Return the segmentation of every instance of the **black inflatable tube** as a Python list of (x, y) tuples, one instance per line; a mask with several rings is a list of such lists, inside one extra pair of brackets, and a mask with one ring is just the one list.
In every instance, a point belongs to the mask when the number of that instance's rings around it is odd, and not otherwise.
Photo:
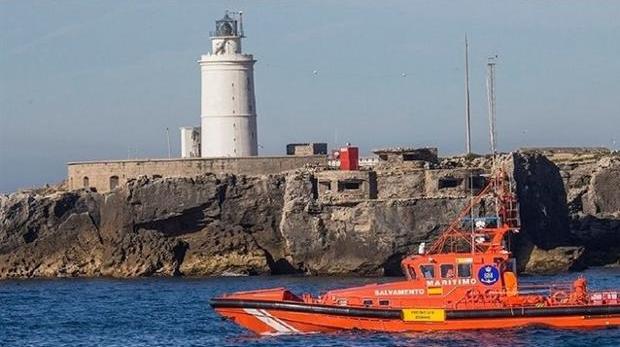
[[(401, 319), (401, 309), (350, 308), (338, 306), (285, 302), (264, 301), (216, 298), (209, 301), (212, 308), (239, 308), (270, 309), (345, 316), (386, 319)], [(602, 306), (548, 307), (521, 307), (498, 309), (468, 310), (446, 310), (446, 319), (451, 320), (493, 318), (528, 317), (586, 316), (603, 316), (620, 315), (620, 305), (600, 305)]]
[(525, 307), (502, 309), (494, 309), (466, 311), (454, 310), (445, 312), (448, 319), (488, 318), (528, 317), (546, 317), (569, 316), (607, 316), (620, 314), (620, 305), (605, 305), (603, 306), (579, 306), (571, 307), (567, 306), (561, 307), (533, 307), (523, 308)]
[(227, 299), (216, 299), (210, 300), (210, 305), (214, 308), (244, 308), (267, 309), (271, 309), (309, 313), (316, 313), (345, 316), (354, 316), (370, 318), (400, 318), (401, 310), (385, 309), (387, 310), (364, 308), (351, 308), (340, 306), (322, 305), (287, 302), (261, 301), (249, 300)]

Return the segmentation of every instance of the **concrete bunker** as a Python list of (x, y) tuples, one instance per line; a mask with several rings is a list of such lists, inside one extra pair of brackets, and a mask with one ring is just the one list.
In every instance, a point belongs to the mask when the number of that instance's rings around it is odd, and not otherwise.
[(293, 143), (291, 144), (287, 144), (286, 149), (286, 154), (289, 155), (303, 156), (316, 155), (327, 155), (327, 143)]
[(318, 199), (324, 202), (342, 202), (360, 200), (377, 199), (377, 176), (375, 171), (323, 171), (317, 173), (314, 181), (318, 187)]
[(426, 191), (426, 196), (436, 196), (445, 194), (452, 195), (465, 195), (471, 192), (475, 194), (485, 187), (486, 181), (483, 169), (475, 168), (459, 168), (457, 169), (437, 169), (425, 171)]
[(438, 163), (438, 152), (437, 148), (402, 148), (399, 147), (395, 148), (389, 148), (374, 150), (373, 153), (379, 157), (380, 162), (383, 162), (393, 164), (403, 164), (408, 162), (412, 162), (420, 164), (428, 162), (429, 163)]

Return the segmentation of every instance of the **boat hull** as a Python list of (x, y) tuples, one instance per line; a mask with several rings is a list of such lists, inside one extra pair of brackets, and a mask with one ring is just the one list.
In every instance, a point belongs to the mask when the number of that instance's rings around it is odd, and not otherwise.
[(342, 330), (360, 330), (390, 332), (406, 332), (493, 329), (502, 329), (536, 325), (558, 328), (595, 328), (620, 326), (620, 305), (565, 307), (518, 308), (474, 310), (446, 310), (444, 319), (440, 321), (405, 321), (402, 317), (402, 309), (377, 309), (357, 308), (290, 302), (277, 302), (227, 299), (213, 299), (211, 304), (219, 314), (260, 335), (323, 332), (332, 332)]

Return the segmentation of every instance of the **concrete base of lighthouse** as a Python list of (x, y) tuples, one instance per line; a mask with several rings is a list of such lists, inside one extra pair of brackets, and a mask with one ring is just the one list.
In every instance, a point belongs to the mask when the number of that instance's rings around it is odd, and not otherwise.
[(256, 115), (224, 115), (216, 117), (210, 116), (202, 117), (201, 129), (218, 129), (215, 131), (208, 131), (202, 135), (201, 152), (203, 157), (239, 157), (254, 156), (258, 155), (257, 147), (256, 132), (249, 129), (256, 129)]

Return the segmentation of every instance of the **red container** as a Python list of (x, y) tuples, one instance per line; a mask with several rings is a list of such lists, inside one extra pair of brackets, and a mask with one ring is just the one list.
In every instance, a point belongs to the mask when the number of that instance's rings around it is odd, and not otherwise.
[(352, 147), (348, 146), (340, 148), (340, 153), (339, 157), (340, 161), (340, 170), (359, 170), (359, 153), (357, 147)]

